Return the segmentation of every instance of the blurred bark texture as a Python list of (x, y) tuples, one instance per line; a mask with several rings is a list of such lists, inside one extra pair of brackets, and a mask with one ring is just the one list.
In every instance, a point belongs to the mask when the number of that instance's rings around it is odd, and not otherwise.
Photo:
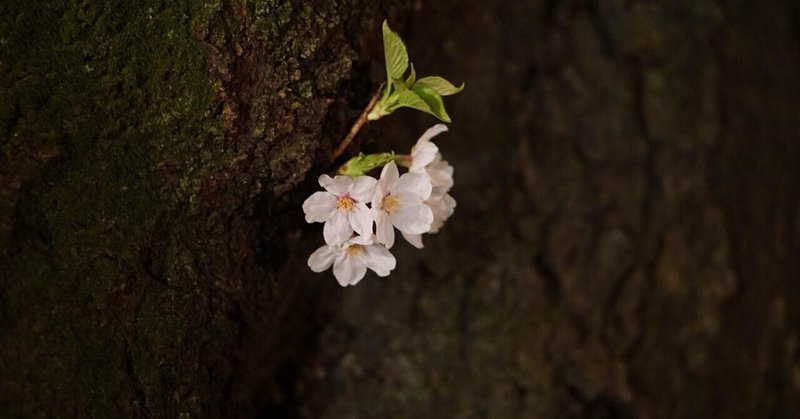
[[(137, 418), (797, 418), (800, 414), (800, 5), (795, 1), (709, 0), (647, 1), (604, 0), (290, 1), (179, 0), (54, 2), (9, 0), (0, 7), (0, 417)], [(312, 274), (305, 265), (307, 256), (322, 243), (321, 225), (304, 225), (300, 205), (332, 163), (327, 159), (383, 77), (379, 24), (386, 15), (405, 38), (418, 71), (468, 83), (465, 92), (447, 100), (454, 123), (436, 142), (456, 171), (457, 212), (421, 252), (401, 242), (393, 248), (399, 266), (388, 279), (369, 276), (355, 288), (339, 289), (330, 273)], [(433, 119), (403, 109), (363, 130), (349, 151), (406, 150)]]

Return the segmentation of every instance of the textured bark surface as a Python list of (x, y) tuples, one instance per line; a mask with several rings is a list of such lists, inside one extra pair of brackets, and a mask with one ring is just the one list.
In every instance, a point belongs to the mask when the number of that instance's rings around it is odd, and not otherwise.
[[(0, 394), (0, 417), (58, 417), (557, 418), (799, 417), (800, 363), (797, 350), (800, 306), (800, 9), (794, 1), (697, 0), (671, 1), (586, 0), (393, 2), (343, 1), (86, 1), (63, 7), (59, 2), (13, 0), (0, 3)], [(454, 124), (437, 142), (456, 170), (456, 213), (439, 235), (427, 236), (424, 252), (396, 244), (398, 267), (387, 280), (371, 275), (355, 288), (339, 289), (331, 275), (309, 273), (305, 259), (322, 242), (321, 225), (304, 226), (300, 206), (329, 164), (325, 157), (347, 130), (381, 78), (379, 24), (386, 14), (408, 42), (411, 57), (421, 74), (437, 73), (468, 87), (447, 102)], [(404, 110), (362, 131), (351, 150), (407, 149), (433, 119)]]
[(284, 399), (273, 378), (288, 353), (301, 354), (306, 334), (319, 324), (315, 295), (335, 285), (282, 270), (300, 222), (298, 196), (291, 194), (310, 172), (320, 172), (331, 164), (324, 157), (343, 135), (370, 95), (369, 65), (381, 51), (379, 24), (397, 5), (363, 1), (102, 1), (66, 2), (10, 0), (0, 3), (0, 273), (0, 417), (249, 417), (280, 409)]

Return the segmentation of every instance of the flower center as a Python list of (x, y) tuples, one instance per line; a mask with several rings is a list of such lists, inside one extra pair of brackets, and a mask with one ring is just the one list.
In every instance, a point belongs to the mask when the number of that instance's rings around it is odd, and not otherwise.
[(364, 253), (365, 253), (364, 247), (362, 245), (358, 244), (353, 244), (346, 248), (347, 255), (350, 256), (358, 256)]
[(401, 206), (401, 202), (395, 197), (388, 193), (383, 199), (382, 203), (382, 207), (386, 212), (390, 213), (397, 209)]
[(337, 203), (339, 208), (346, 211), (350, 211), (353, 207), (354, 205), (354, 201), (349, 196), (345, 195), (338, 198), (338, 202)]

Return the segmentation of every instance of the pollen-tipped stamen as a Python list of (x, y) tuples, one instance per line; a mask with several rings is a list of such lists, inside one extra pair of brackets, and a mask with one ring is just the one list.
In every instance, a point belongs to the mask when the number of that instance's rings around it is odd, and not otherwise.
[(401, 206), (401, 202), (395, 197), (388, 193), (382, 200), (382, 209), (389, 213), (391, 213), (397, 209)]
[(346, 196), (339, 197), (337, 202), (338, 208), (347, 211), (353, 210), (352, 209), (354, 205), (354, 202), (350, 196), (344, 195)]
[(359, 244), (353, 244), (349, 246), (348, 246), (346, 250), (347, 254), (351, 256), (357, 256), (362, 254), (366, 252), (365, 251), (364, 246), (363, 246)]

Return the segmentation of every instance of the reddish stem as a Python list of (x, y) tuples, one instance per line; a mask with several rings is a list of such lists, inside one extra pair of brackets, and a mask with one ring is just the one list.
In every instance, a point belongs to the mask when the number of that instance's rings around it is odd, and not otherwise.
[(332, 160), (336, 160), (340, 156), (341, 156), (364, 124), (368, 121), (368, 114), (379, 98), (383, 84), (373, 96), (368, 104), (354, 124), (351, 128), (347, 135), (336, 149), (331, 153)]

